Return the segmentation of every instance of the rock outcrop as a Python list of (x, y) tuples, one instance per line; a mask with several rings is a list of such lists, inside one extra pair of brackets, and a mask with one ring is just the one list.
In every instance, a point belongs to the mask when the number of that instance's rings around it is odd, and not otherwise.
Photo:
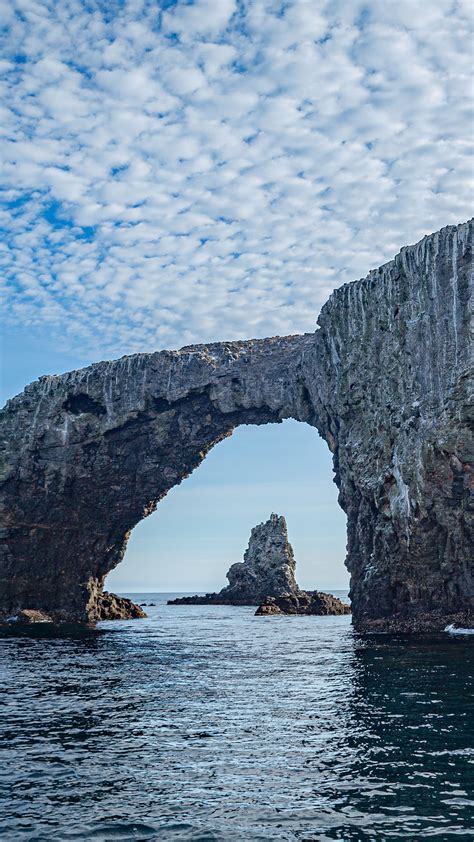
[(446, 228), (405, 249), (390, 262), (361, 280), (337, 289), (322, 309), (315, 334), (241, 342), (228, 342), (132, 356), (61, 375), (42, 377), (6, 404), (1, 417), (1, 486), (0, 613), (8, 617), (22, 609), (43, 611), (55, 620), (94, 621), (100, 615), (99, 604), (106, 574), (122, 560), (131, 528), (153, 511), (161, 498), (201, 462), (208, 450), (240, 424), (265, 424), (291, 418), (313, 425), (326, 440), (334, 456), (335, 480), (348, 523), (346, 564), (350, 571), (353, 619), (357, 629), (416, 628), (417, 617), (430, 617), (433, 628), (444, 628), (454, 617), (470, 619), (474, 598), (472, 471), (472, 351), (470, 321), (472, 222)]
[(319, 616), (336, 615), (346, 615), (351, 613), (351, 607), (339, 599), (330, 594), (318, 591), (306, 591), (299, 594), (285, 594), (279, 597), (266, 597), (259, 606), (255, 615), (290, 614), (317, 615)]
[(256, 615), (271, 614), (311, 614), (316, 615), (347, 614), (351, 613), (350, 607), (331, 595), (316, 591), (307, 592), (301, 589), (296, 582), (295, 573), (296, 564), (292, 547), (288, 540), (287, 524), (284, 517), (273, 513), (267, 521), (252, 528), (248, 547), (244, 555), (244, 561), (232, 565), (226, 575), (230, 584), (217, 593), (210, 593), (203, 596), (189, 596), (168, 600), (168, 604), (177, 605), (259, 605)]
[(40, 623), (53, 623), (52, 617), (44, 612), (32, 609), (21, 609), (14, 615), (6, 618), (6, 622), (11, 623), (17, 623), (20, 625), (30, 625)]
[(136, 604), (131, 600), (125, 597), (121, 597), (109, 592), (102, 591), (96, 601), (96, 620), (123, 620), (145, 618), (148, 616), (140, 606)]
[[(95, 600), (93, 616), (89, 616), (89, 622), (94, 623), (101, 620), (126, 620), (131, 619), (146, 618), (147, 614), (140, 607), (127, 598), (118, 596), (109, 592), (101, 591)], [(0, 622), (16, 623), (20, 625), (29, 625), (39, 623), (53, 623), (57, 618), (43, 611), (39, 611), (34, 609), (20, 609), (13, 615), (7, 618), (4, 613), (0, 618)]]
[(270, 518), (252, 529), (248, 547), (244, 555), (244, 561), (233, 564), (226, 574), (229, 584), (219, 592), (198, 596), (183, 597), (168, 601), (168, 604), (201, 604), (257, 605), (267, 596), (279, 596), (286, 593), (297, 594), (300, 590), (295, 579), (295, 562), (292, 547), (288, 540), (287, 526), (285, 518), (272, 513)]

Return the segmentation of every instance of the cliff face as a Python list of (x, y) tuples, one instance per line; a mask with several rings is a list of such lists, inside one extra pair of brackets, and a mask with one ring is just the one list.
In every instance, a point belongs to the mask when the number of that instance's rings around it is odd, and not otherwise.
[(168, 601), (168, 604), (209, 604), (258, 605), (266, 596), (279, 596), (285, 594), (299, 594), (300, 590), (295, 579), (295, 569), (296, 565), (291, 545), (288, 540), (287, 525), (284, 517), (272, 513), (270, 518), (252, 529), (248, 547), (244, 555), (244, 561), (233, 564), (227, 572), (229, 584), (217, 593), (212, 593), (205, 596), (183, 597)]
[(469, 329), (472, 223), (445, 229), (404, 250), (389, 264), (336, 291), (323, 308), (316, 334), (184, 348), (180, 351), (137, 355), (62, 375), (41, 378), (8, 403), (2, 413), (2, 543), (0, 559), (0, 610), (6, 615), (20, 609), (45, 611), (58, 620), (95, 621), (100, 615), (100, 597), (105, 576), (122, 559), (130, 530), (154, 509), (160, 499), (200, 463), (210, 448), (242, 423), (264, 424), (290, 417), (315, 425), (332, 450), (341, 504), (348, 516), (347, 566), (351, 572), (353, 618), (358, 629), (439, 628), (451, 621), (473, 623), (472, 501), (469, 482), (472, 477), (472, 405), (468, 398), (472, 375)]
[(472, 347), (470, 320), (472, 309), (472, 222), (447, 228), (404, 250), (391, 262), (370, 274), (367, 278), (336, 290), (321, 312), (318, 352), (305, 369), (305, 382), (314, 383), (317, 370), (318, 398), (310, 388), (312, 400), (318, 410), (320, 427), (333, 450), (340, 503), (348, 516), (348, 542), (346, 564), (350, 571), (354, 615), (359, 628), (443, 628), (445, 614), (458, 615), (457, 622), (473, 624), (474, 588), (473, 528)]

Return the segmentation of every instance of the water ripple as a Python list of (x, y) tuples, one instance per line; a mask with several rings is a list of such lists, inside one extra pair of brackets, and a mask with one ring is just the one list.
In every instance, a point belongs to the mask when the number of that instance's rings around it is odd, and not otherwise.
[(2, 839), (35, 842), (46, 840), (220, 840), (300, 840), (471, 839), (473, 835), (474, 777), (473, 643), (466, 637), (444, 635), (429, 639), (359, 638), (352, 632), (349, 617), (253, 617), (253, 609), (216, 606), (165, 606), (157, 595), (147, 597), (158, 603), (147, 620), (101, 624), (99, 630), (83, 633), (39, 629), (25, 635), (8, 629), (1, 639), (1, 692), (0, 835)]

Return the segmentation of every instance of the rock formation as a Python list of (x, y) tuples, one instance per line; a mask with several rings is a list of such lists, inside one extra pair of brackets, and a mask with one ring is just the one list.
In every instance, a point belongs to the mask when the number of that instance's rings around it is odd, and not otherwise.
[(301, 593), (295, 579), (295, 562), (292, 547), (288, 540), (287, 527), (285, 517), (271, 514), (270, 519), (252, 528), (249, 544), (244, 556), (244, 561), (233, 564), (227, 573), (229, 584), (219, 592), (198, 596), (183, 597), (168, 601), (168, 604), (210, 604), (257, 605), (267, 596), (280, 596), (284, 594), (296, 594)]
[[(109, 592), (101, 591), (96, 600), (94, 621), (105, 620), (126, 620), (131, 619), (146, 618), (147, 616), (140, 606), (133, 603), (130, 599), (118, 596)], [(53, 623), (57, 618), (43, 611), (39, 611), (34, 609), (21, 609), (8, 618), (4, 615), (3, 620), (9, 623), (18, 623), (22, 625), (29, 625), (37, 623)]]
[(473, 624), (472, 433), (470, 314), (472, 222), (448, 227), (403, 250), (392, 261), (360, 280), (337, 289), (322, 309), (315, 334), (241, 342), (230, 342), (131, 356), (61, 375), (42, 377), (6, 404), (1, 416), (1, 498), (0, 612), (7, 617), (22, 609), (43, 611), (57, 620), (95, 621), (100, 615), (100, 600), (106, 574), (122, 560), (131, 528), (153, 511), (161, 498), (199, 464), (211, 448), (240, 424), (263, 424), (293, 418), (316, 427), (334, 455), (335, 480), (348, 523), (346, 564), (350, 571), (353, 620), (359, 630), (413, 629), (422, 615), (431, 628), (441, 628), (460, 616), (464, 625)]
[(97, 620), (120, 620), (146, 618), (147, 616), (141, 607), (125, 597), (121, 597), (109, 592), (102, 591), (98, 597), (96, 603)]
[(204, 605), (215, 604), (238, 605), (259, 605), (256, 614), (315, 614), (322, 615), (351, 613), (350, 607), (331, 595), (316, 591), (306, 592), (298, 587), (295, 577), (296, 565), (292, 547), (288, 540), (287, 526), (285, 518), (273, 513), (267, 521), (252, 528), (249, 544), (244, 556), (244, 561), (232, 565), (226, 575), (230, 584), (217, 593), (210, 593), (203, 596), (189, 596), (168, 600), (168, 604), (179, 605)]
[(298, 594), (285, 594), (279, 597), (266, 597), (259, 606), (255, 615), (288, 614), (296, 614), (326, 616), (327, 615), (346, 615), (351, 613), (351, 607), (332, 595), (317, 591), (309, 591)]

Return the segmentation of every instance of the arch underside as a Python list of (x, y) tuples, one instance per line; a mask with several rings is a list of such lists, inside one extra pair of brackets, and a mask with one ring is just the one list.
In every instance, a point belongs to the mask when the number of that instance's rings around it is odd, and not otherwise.
[(449, 622), (473, 623), (472, 503), (469, 480), (472, 476), (472, 439), (469, 427), (469, 314), (471, 225), (446, 228), (404, 251), (382, 269), (335, 292), (324, 307), (315, 334), (190, 347), (178, 351), (141, 354), (58, 376), (41, 378), (6, 405), (2, 417), (4, 447), (2, 493), (4, 520), (0, 558), (0, 611), (5, 617), (22, 608), (43, 610), (58, 620), (94, 621), (106, 574), (122, 560), (130, 530), (155, 508), (160, 499), (200, 463), (210, 448), (242, 424), (265, 424), (293, 418), (316, 427), (332, 451), (340, 501), (348, 520), (347, 566), (350, 571), (354, 623), (359, 630), (441, 629)]

